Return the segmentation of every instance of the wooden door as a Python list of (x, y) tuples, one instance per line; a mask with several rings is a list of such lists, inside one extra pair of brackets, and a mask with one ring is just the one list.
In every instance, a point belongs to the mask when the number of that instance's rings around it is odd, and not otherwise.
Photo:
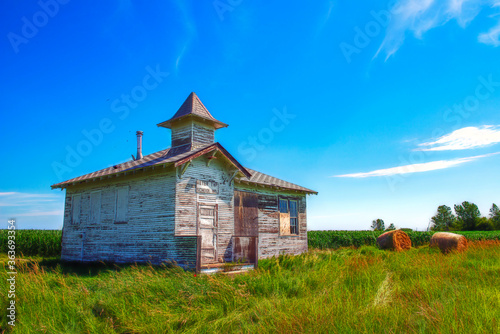
[(199, 234), (201, 237), (201, 264), (208, 264), (217, 262), (217, 204), (199, 204), (198, 216), (198, 220)]
[(234, 194), (234, 225), (233, 248), (233, 261), (245, 260), (245, 262), (256, 263), (258, 258), (258, 237), (259, 233), (258, 218), (258, 195), (254, 193), (235, 191)]
[(234, 224), (234, 235), (239, 237), (243, 237), (258, 236), (258, 195), (254, 193), (245, 192), (241, 191), (234, 191), (234, 215), (235, 219)]

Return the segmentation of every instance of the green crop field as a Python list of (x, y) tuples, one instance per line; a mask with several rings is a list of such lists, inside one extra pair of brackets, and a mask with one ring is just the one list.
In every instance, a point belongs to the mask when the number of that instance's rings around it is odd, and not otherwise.
[[(16, 230), (15, 237), (16, 235), (16, 253), (26, 256), (59, 256), (61, 252), (61, 243), (62, 231), (58, 230)], [(0, 232), (0, 253), (6, 254), (8, 249), (8, 241), (7, 236), (9, 231), (3, 228)]]
[[(308, 231), (308, 237), (309, 247), (323, 249), (333, 249), (341, 247), (347, 247), (351, 246), (358, 247), (366, 245), (376, 246), (376, 238), (384, 231)], [(463, 234), (469, 241), (490, 240), (500, 240), (500, 231), (458, 231), (452, 233)], [(413, 246), (420, 246), (428, 244), (433, 233), (435, 232), (420, 232), (411, 231), (406, 232), (410, 238)]]
[[(61, 263), (57, 258), (36, 260), (27, 258), (19, 260), (16, 288), (17, 322), (14, 328), (7, 325), (4, 310), (0, 324), (0, 332), (27, 333), (166, 333), (175, 332), (198, 333), (500, 333), (500, 241), (491, 240), (471, 243), (468, 250), (462, 253), (441, 254), (438, 250), (423, 246), (403, 252), (382, 251), (372, 246), (351, 247), (334, 250), (313, 249), (299, 256), (281, 256), (260, 261), (259, 270), (231, 277), (226, 275), (198, 276), (177, 267), (126, 266), (86, 265), (77, 266)], [(0, 289), (1, 309), (6, 310), (6, 289)], [(8, 273), (0, 270), (0, 280), (5, 283)], [(0, 259), (0, 264), (5, 266), (6, 258), (4, 254)]]
[[(59, 230), (16, 230), (16, 251), (26, 256), (59, 256), (61, 251), (61, 242), (62, 232)], [(309, 231), (308, 236), (309, 248), (332, 249), (343, 247), (371, 245), (376, 246), (376, 238), (383, 232), (365, 231)], [(480, 240), (500, 240), (500, 231), (488, 231), (484, 232), (480, 231), (464, 232), (455, 232), (456, 233), (463, 234), (471, 241)], [(407, 232), (411, 239), (413, 246), (419, 246), (428, 244), (430, 238), (434, 232)], [(0, 230), (0, 253), (7, 253), (7, 230)]]

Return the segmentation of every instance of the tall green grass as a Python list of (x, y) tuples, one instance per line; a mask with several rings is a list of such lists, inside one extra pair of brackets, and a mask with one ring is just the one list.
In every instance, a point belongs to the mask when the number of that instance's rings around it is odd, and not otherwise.
[[(61, 253), (61, 246), (62, 230), (15, 230), (16, 254), (28, 256), (59, 256)], [(8, 250), (8, 230), (2, 229), (0, 232), (0, 253), (6, 254)]]
[[(224, 275), (198, 276), (176, 267), (126, 266), (71, 266), (59, 263), (57, 259), (38, 261), (21, 261), (17, 284), (18, 321), (13, 333), (170, 333), (175, 332), (198, 333), (500, 333), (500, 241), (472, 243), (466, 252), (443, 255), (437, 250), (425, 246), (404, 252), (383, 251), (371, 246), (330, 250), (313, 250), (299, 256), (283, 256), (260, 261), (259, 270), (233, 277)], [(10, 331), (2, 314), (1, 328)], [(5, 273), (0, 270), (0, 281), (6, 281)], [(0, 292), (2, 302), (6, 300), (3, 288)], [(0, 305), (0, 310), (5, 310), (5, 305)]]

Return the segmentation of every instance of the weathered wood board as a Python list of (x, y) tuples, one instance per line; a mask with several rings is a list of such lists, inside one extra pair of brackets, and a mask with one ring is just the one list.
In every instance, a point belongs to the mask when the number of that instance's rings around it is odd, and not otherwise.
[(254, 193), (247, 192), (241, 191), (235, 191), (234, 194), (234, 236), (258, 236), (258, 232), (259, 227), (258, 222), (258, 195)]
[(214, 143), (214, 129), (198, 122), (181, 122), (181, 123), (172, 128), (172, 147), (178, 147), (183, 145), (192, 144), (192, 147), (195, 148), (200, 147), (204, 145)]
[[(307, 237), (306, 198), (304, 194), (284, 191), (277, 191), (264, 187), (240, 183), (235, 183), (235, 190), (251, 192), (258, 194), (258, 213), (259, 227), (258, 258), (266, 258), (279, 255), (283, 253), (294, 254), (299, 254), (308, 250)], [(279, 198), (290, 200), (296, 200), (298, 207), (298, 235), (280, 235), (280, 214), (278, 208)]]
[(282, 236), (286, 235), (290, 235), (290, 214), (288, 213), (279, 213), (279, 217), (280, 235)]
[[(231, 238), (234, 233), (234, 216), (233, 197), (234, 189), (233, 185), (230, 181), (230, 171), (225, 163), (215, 158), (208, 166), (208, 156), (202, 156), (193, 160), (182, 176), (177, 178), (176, 188), (175, 227), (175, 235), (182, 236), (194, 236), (199, 233), (198, 229), (199, 209), (198, 204), (211, 205), (217, 205), (217, 226), (215, 262), (231, 261), (232, 257), (232, 251)], [(205, 191), (197, 192), (197, 186), (200, 180), (206, 184), (217, 185), (217, 191), (209, 192)], [(208, 251), (203, 251), (205, 262), (208, 261)]]
[[(176, 176), (175, 169), (165, 169), (136, 173), (119, 178), (111, 178), (69, 187), (67, 188), (64, 221), (61, 259), (68, 261), (80, 261), (147, 262), (157, 263), (174, 260), (183, 266), (194, 266), (196, 262), (196, 237), (174, 237), (175, 188)], [(117, 215), (117, 209), (125, 204), (117, 204), (117, 193), (124, 188), (128, 189), (126, 221), (122, 221), (123, 215)], [(100, 207), (96, 204), (100, 198)], [(98, 222), (95, 217), (100, 217)]]
[(239, 262), (255, 263), (257, 260), (257, 247), (258, 237), (233, 237), (233, 262), (241, 261)]
[(202, 242), (201, 251), (201, 265), (212, 263), (216, 263), (217, 259), (217, 204), (209, 204), (199, 203), (198, 210), (198, 223), (199, 229), (198, 233), (201, 237)]

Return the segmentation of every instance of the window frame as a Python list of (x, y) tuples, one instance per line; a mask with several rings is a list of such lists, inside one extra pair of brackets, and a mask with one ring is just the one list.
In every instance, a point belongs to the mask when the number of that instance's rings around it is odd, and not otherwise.
[[(278, 206), (277, 210), (279, 214), (284, 213), (289, 214), (288, 220), (289, 226), (289, 230), (288, 234), (281, 234), (281, 225), (280, 228), (280, 237), (295, 237), (300, 235), (299, 207), (299, 200), (301, 199), (295, 198), (293, 199), (285, 197), (278, 196)], [(291, 207), (290, 202), (295, 202), (295, 212), (296, 216), (292, 217)], [(283, 202), (286, 203), (286, 207), (287, 211), (285, 212), (282, 211), (283, 206), (282, 205)], [(296, 221), (293, 226), (292, 228), (292, 220)], [(295, 232), (293, 234), (292, 231), (294, 228)], [(277, 224), (281, 224), (280, 220)]]
[[(289, 204), (287, 199), (282, 198), (278, 198), (278, 211), (281, 213), (288, 213), (289, 211)], [(281, 208), (282, 210), (282, 203), (283, 201), (286, 205), (286, 211), (282, 211)]]
[[(290, 234), (293, 235), (299, 235), (299, 226), (298, 222), (299, 218), (298, 209), (298, 200), (289, 200), (289, 205), (288, 203), (289, 208), (290, 218)], [(293, 206), (291, 205), (292, 201), (295, 205), (295, 216), (292, 216), (292, 212), (291, 207)], [(294, 222), (296, 223), (292, 224), (292, 220), (296, 221)], [(295, 232), (293, 232), (293, 229), (295, 229)]]

